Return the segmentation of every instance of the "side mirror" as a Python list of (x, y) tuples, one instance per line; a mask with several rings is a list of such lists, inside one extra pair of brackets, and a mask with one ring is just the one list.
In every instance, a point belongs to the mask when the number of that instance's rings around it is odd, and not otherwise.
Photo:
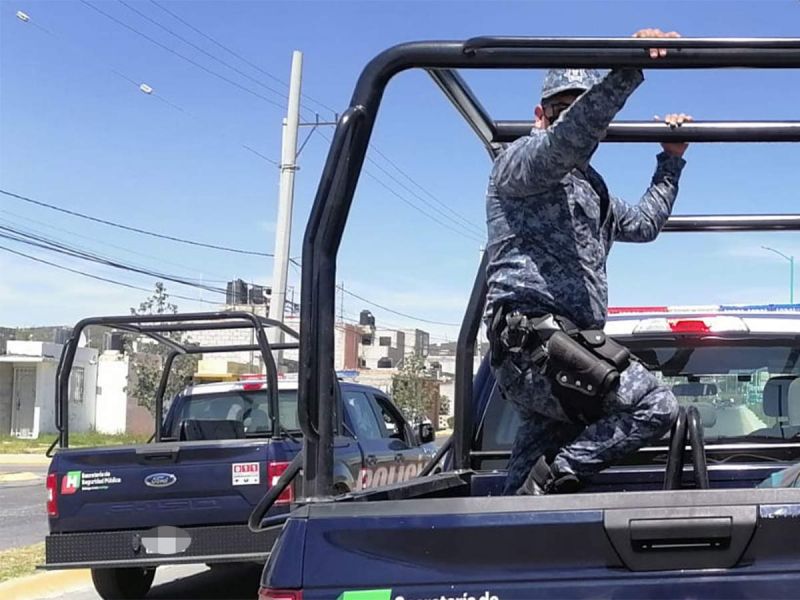
[(423, 444), (434, 442), (436, 434), (432, 423), (419, 423), (416, 427), (416, 432), (420, 443)]

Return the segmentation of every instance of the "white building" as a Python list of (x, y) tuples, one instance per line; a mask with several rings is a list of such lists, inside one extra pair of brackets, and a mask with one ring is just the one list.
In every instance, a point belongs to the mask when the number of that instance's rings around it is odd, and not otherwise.
[(401, 365), (406, 354), (405, 333), (400, 331), (369, 326), (370, 327), (362, 327), (360, 355), (361, 363), (360, 367), (368, 369), (395, 368)]
[[(11, 341), (7, 342), (7, 354), (0, 356), (0, 434), (36, 438), (41, 433), (55, 433), (55, 404), (56, 372), (63, 345), (54, 343), (30, 341)], [(69, 416), (71, 431), (85, 431), (94, 426), (96, 405), (96, 388), (98, 361), (98, 354), (96, 350), (84, 347), (78, 347), (69, 384)]]
[(418, 329), (407, 329), (403, 331), (405, 338), (405, 355), (415, 354), (424, 358), (428, 356), (430, 343), (430, 335), (428, 332)]

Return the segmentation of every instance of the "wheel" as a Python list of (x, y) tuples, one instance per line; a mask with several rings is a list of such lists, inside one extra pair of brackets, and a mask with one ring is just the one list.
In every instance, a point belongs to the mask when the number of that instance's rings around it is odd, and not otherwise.
[(155, 575), (155, 568), (117, 568), (101, 569), (91, 568), (92, 579), (96, 592), (105, 600), (135, 600), (144, 598), (150, 589)]

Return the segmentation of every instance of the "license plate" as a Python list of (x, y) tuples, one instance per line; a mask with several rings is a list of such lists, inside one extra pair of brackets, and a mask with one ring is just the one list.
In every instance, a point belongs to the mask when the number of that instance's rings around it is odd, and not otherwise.
[(141, 534), (141, 544), (144, 549), (146, 554), (155, 555), (173, 555), (185, 552), (191, 544), (191, 538), (190, 534), (183, 530), (172, 526), (159, 526)]

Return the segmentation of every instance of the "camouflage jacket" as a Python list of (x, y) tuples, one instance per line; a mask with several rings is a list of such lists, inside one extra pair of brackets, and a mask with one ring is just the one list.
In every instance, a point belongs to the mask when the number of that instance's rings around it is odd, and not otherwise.
[[(488, 292), (486, 317), (490, 319), (499, 305), (538, 315), (552, 313), (563, 315), (583, 328), (603, 327), (606, 319), (608, 297), (606, 268), (607, 257), (613, 241), (646, 242), (655, 239), (670, 214), (677, 195), (679, 177), (685, 163), (683, 159), (663, 152), (658, 155), (656, 169), (650, 185), (638, 205), (630, 205), (609, 194), (601, 176), (588, 163), (611, 121), (643, 79), (641, 70), (623, 69), (610, 71), (604, 79), (582, 95), (547, 129), (534, 129), (531, 134), (507, 146), (496, 159), (490, 177), (486, 200), (488, 235)], [(604, 202), (608, 208), (606, 217), (601, 224), (601, 206)]]

